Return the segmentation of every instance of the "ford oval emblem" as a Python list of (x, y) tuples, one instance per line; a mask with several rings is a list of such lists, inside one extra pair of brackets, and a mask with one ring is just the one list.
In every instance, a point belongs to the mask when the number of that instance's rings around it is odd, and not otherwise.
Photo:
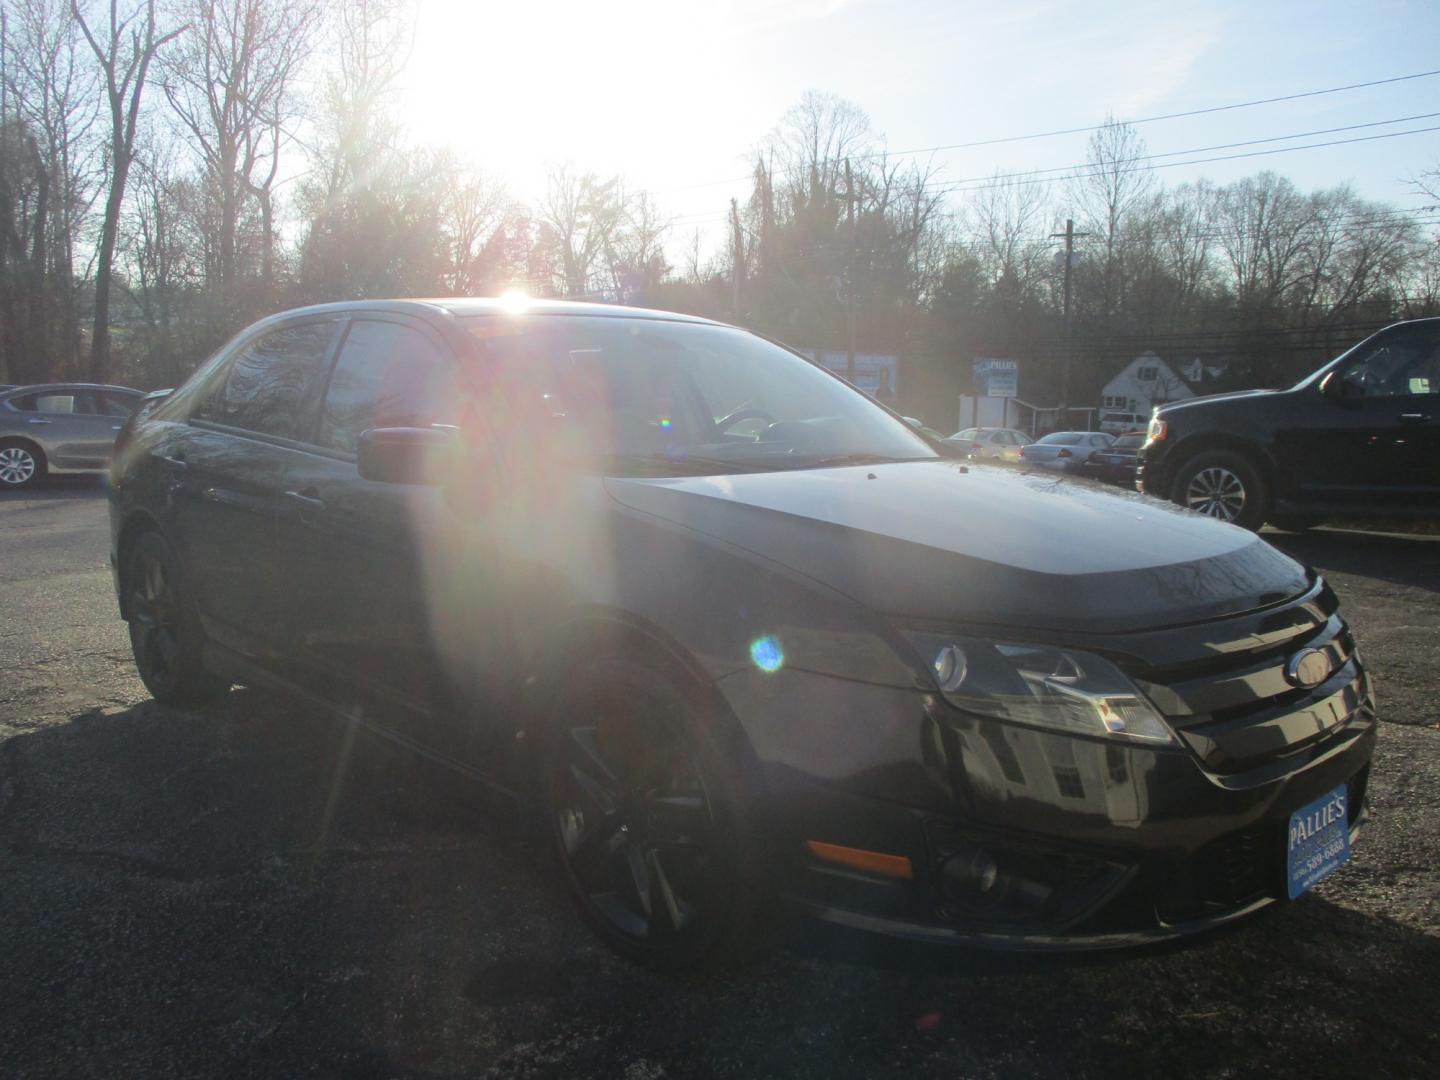
[(1331, 676), (1333, 668), (1331, 659), (1327, 651), (1308, 647), (1292, 656), (1287, 663), (1285, 671), (1287, 679), (1297, 686), (1308, 689), (1318, 686)]

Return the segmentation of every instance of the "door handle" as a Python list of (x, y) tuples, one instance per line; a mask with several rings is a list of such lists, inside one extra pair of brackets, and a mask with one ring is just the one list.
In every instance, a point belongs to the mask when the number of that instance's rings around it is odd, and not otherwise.
[(124, 425), (119, 424), (115, 425), (112, 425), (112, 430), (118, 432), (122, 430), (123, 426)]
[(47, 425), (52, 424), (52, 420), (37, 418), (28, 418), (26, 423), (33, 425)]
[(321, 511), (325, 509), (325, 501), (314, 493), (315, 489), (307, 489), (303, 491), (288, 491), (284, 493), (287, 499), (299, 505), (302, 509), (302, 515), (306, 510)]
[(1399, 415), (1399, 420), (1403, 423), (1419, 423), (1428, 422), (1431, 418), (1430, 414), (1415, 412), (1403, 413)]

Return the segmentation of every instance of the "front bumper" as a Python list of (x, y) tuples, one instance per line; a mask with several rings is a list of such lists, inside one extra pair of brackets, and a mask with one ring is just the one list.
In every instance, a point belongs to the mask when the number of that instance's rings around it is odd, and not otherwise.
[(1134, 485), (1137, 491), (1150, 494), (1156, 497), (1164, 499), (1168, 498), (1173, 482), (1173, 478), (1163, 458), (1146, 458), (1143, 452), (1134, 469)]
[[(1113, 642), (1115, 653), (1132, 656), (1126, 669), (1178, 731), (1179, 745), (1163, 748), (1042, 731), (967, 714), (922, 691), (844, 683), (848, 706), (828, 740), (819, 728), (793, 741), (788, 763), (770, 759), (770, 788), (787, 847), (786, 884), (790, 899), (803, 910), (830, 922), (922, 941), (1020, 949), (1104, 948), (1181, 936), (1232, 921), (1286, 897), (1287, 828), (1291, 814), (1342, 784), (1349, 786), (1349, 833), (1357, 835), (1366, 815), (1365, 793), (1378, 728), (1369, 684), (1330, 590), (1318, 579), (1304, 595), (1243, 617), (1135, 635)], [(815, 853), (808, 841), (904, 857), (909, 877), (856, 870)], [(1284, 681), (1286, 659), (1302, 647), (1323, 650), (1334, 661), (1332, 678), (1309, 691)], [(977, 888), (977, 866), (991, 865), (999, 887)], [(795, 687), (797, 697), (812, 698), (818, 687)], [(796, 712), (778, 729), (794, 735)]]
[[(1352, 843), (1369, 817), (1364, 794), (1376, 735), (1368, 705), (1322, 753), (1291, 775), (1238, 792), (1214, 784), (1187, 754), (1156, 755), (1150, 788), (1169, 793), (1139, 821), (1077, 822), (1076, 829), (1041, 833), (994, 827), (970, 818), (941, 817), (868, 798), (816, 791), (814, 821), (866, 823), (849, 837), (854, 843), (909, 853), (915, 872), (912, 880), (887, 879), (804, 857), (790, 866), (786, 899), (801, 912), (832, 924), (918, 942), (1023, 951), (1059, 951), (1116, 948), (1186, 936), (1234, 922), (1285, 898), (1285, 831), (1291, 813), (1341, 783), (1349, 784), (1353, 805), (1349, 826)], [(944, 867), (957, 850), (989, 852), (1004, 873), (1023, 880), (1000, 902), (984, 904), (957, 892)]]
[(1137, 468), (1134, 464), (1092, 464), (1087, 462), (1081, 470), (1083, 476), (1103, 482), (1117, 484), (1128, 487), (1134, 486), (1136, 482)]

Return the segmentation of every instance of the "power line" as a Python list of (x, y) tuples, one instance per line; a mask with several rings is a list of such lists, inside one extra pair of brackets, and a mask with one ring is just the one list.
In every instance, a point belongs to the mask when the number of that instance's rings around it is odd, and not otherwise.
[(1021, 186), (1054, 182), (1058, 180), (1077, 179), (1106, 175), (1121, 175), (1133, 172), (1155, 171), (1183, 166), (1241, 159), (1319, 148), (1379, 140), (1440, 131), (1440, 125), (1424, 128), (1337, 140), (1332, 140), (1289, 147), (1282, 147), (1265, 150), (1141, 166), (1129, 169), (1102, 170), (1086, 173), (1044, 177), (1038, 177), (1032, 180), (1021, 177), (999, 183), (980, 184), (942, 189), (941, 193), (948, 191), (976, 191), (1008, 186)]
[[(1440, 111), (1380, 121), (1375, 121), (1230, 143), (1136, 156), (1131, 161), (1147, 161), (1257, 145), (1269, 143), (1417, 121), (1439, 117)], [(1093, 167), (1093, 163), (1087, 162), (1077, 164), (1026, 171), (1018, 175), (1016, 179), (1029, 179), (1045, 173), (1069, 172), (1073, 170)], [(946, 181), (930, 190), (939, 191), (956, 190), (962, 185), (996, 179), (993, 174)]]
[[(1121, 121), (1124, 125), (1141, 125), (1297, 100), (1408, 81), (1440, 75), (1440, 69), (1285, 95)], [(858, 160), (893, 156), (904, 157), (937, 152), (972, 148), (1093, 132), (1108, 126), (1108, 123), (1038, 132), (895, 151), (881, 151), (851, 155)], [(685, 187), (661, 189), (668, 192), (685, 191), (724, 184), (743, 182), (751, 177), (752, 173), (742, 176), (703, 182)], [(828, 164), (841, 158), (820, 158), (820, 164)]]

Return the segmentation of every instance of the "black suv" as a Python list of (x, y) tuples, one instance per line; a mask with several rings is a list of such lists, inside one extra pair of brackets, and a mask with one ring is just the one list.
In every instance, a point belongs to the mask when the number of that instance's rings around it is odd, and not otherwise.
[(335, 304), (282, 314), (245, 330), (167, 399), (150, 398), (122, 434), (112, 471), (112, 565), (140, 676), (160, 701), (195, 705), (237, 683), (280, 687), (489, 783), (542, 821), (582, 914), (617, 949), (660, 967), (728, 957), (782, 898), (828, 921), (931, 942), (1055, 948), (1117, 945), (1200, 930), (1302, 892), (1343, 862), (1360, 821), (1376, 726), (1368, 684), (1334, 595), (1321, 579), (1250, 533), (1135, 494), (946, 457), (893, 413), (806, 359), (742, 330), (684, 316), (584, 305), (450, 300)]
[(1366, 339), (1286, 391), (1246, 391), (1191, 399), (1158, 407), (1150, 425), (1137, 479), (1139, 489), (1217, 518), (1253, 529), (1268, 521), (1283, 528), (1305, 528), (1329, 517), (1440, 517), (1440, 318), (1396, 323)]

